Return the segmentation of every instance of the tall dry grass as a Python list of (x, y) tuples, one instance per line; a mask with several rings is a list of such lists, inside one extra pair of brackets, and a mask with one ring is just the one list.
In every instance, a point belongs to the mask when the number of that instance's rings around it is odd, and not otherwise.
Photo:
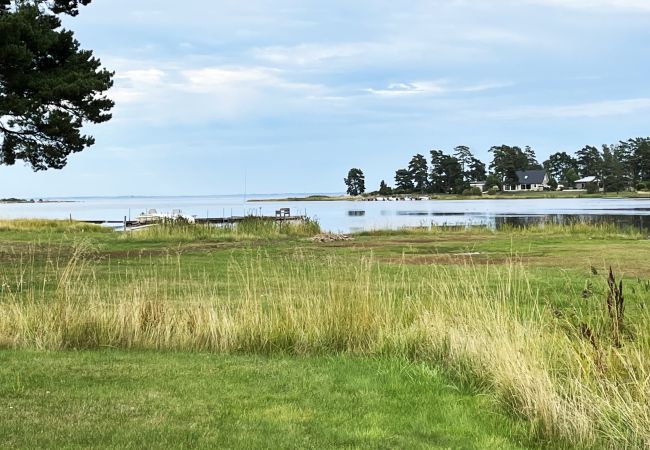
[(244, 218), (241, 222), (220, 226), (193, 224), (181, 221), (173, 221), (162, 223), (142, 229), (123, 234), (124, 239), (139, 241), (155, 240), (162, 241), (174, 240), (179, 241), (211, 240), (228, 241), (257, 240), (272, 239), (280, 237), (310, 237), (320, 233), (320, 227), (317, 221), (309, 219), (290, 221), (278, 221), (253, 216)]
[(109, 228), (77, 221), (41, 219), (12, 219), (10, 220), (0, 220), (0, 232), (13, 231), (47, 231), (60, 232), (62, 231), (74, 233), (90, 231), (97, 232), (109, 233), (113, 230)]
[(321, 260), (298, 251), (292, 256), (276, 261), (257, 251), (242, 261), (233, 260), (219, 280), (208, 270), (191, 272), (171, 256), (163, 269), (154, 265), (125, 269), (113, 266), (108, 276), (97, 273), (89, 248), (80, 245), (64, 264), (52, 264), (18, 286), (9, 278), (4, 279), (0, 295), (0, 346), (45, 349), (99, 348), (106, 347), (192, 351), (312, 354), (393, 355), (440, 364), (457, 375), (477, 383), (530, 422), (540, 435), (564, 440), (572, 445), (618, 448), (639, 448), (650, 445), (650, 333), (645, 316), (628, 326), (629, 337), (622, 346), (614, 346), (600, 333), (588, 340), (582, 332), (545, 306), (529, 283), (524, 268), (515, 261), (503, 267), (477, 266), (454, 267), (427, 266), (414, 279), (405, 266), (391, 271), (368, 256), (355, 260), (332, 258)]

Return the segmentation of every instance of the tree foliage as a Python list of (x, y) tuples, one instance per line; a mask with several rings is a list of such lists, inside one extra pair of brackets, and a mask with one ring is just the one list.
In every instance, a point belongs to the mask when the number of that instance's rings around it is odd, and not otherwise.
[(409, 164), (409, 171), (411, 175), (415, 190), (421, 193), (427, 192), (429, 185), (429, 173), (427, 160), (424, 156), (420, 154), (416, 154), (411, 160)]
[(626, 181), (624, 166), (622, 162), (619, 158), (620, 154), (620, 150), (615, 147), (603, 145), (602, 162), (602, 179), (603, 187), (605, 192), (619, 192), (625, 189)]
[(599, 151), (596, 147), (590, 145), (589, 144), (576, 152), (577, 162), (580, 176), (582, 177), (597, 176), (601, 173), (603, 159)]
[(407, 168), (396, 171), (395, 176), (396, 187), (394, 191), (383, 181), (380, 186), (380, 195), (388, 195), (392, 192), (406, 194), (429, 192), (434, 193), (459, 193), (467, 192), (471, 182), (486, 180), (485, 190), (503, 189), (504, 185), (515, 185), (519, 183), (517, 171), (545, 170), (549, 176), (549, 187), (555, 190), (560, 182), (566, 187), (574, 187), (577, 180), (582, 177), (593, 176), (597, 179), (589, 188), (597, 192), (601, 188), (607, 191), (618, 191), (635, 188), (642, 189), (650, 185), (650, 138), (638, 138), (620, 142), (614, 145), (603, 145), (602, 150), (588, 145), (577, 151), (574, 156), (565, 151), (552, 154), (540, 165), (534, 150), (529, 146), (522, 147), (505, 145), (495, 146), (488, 151), (493, 155), (487, 172), (485, 163), (473, 155), (468, 146), (456, 146), (450, 156), (442, 150), (436, 149), (430, 151), (430, 160), (428, 164), (424, 156), (420, 154), (413, 156)]
[(473, 158), (473, 154), (468, 146), (461, 145), (454, 148), (454, 152), (453, 155), (461, 164), (463, 172), (467, 171), (471, 163)]
[(550, 176), (561, 183), (566, 186), (572, 186), (575, 181), (579, 179), (578, 168), (578, 164), (577, 160), (566, 152), (558, 152), (551, 155), (543, 164), (544, 169), (548, 172)]
[(435, 193), (462, 193), (469, 185), (465, 180), (462, 164), (458, 158), (454, 156), (445, 155), (441, 150), (431, 150), (431, 179), (430, 181), (431, 191)]
[(395, 175), (396, 191), (403, 193), (411, 193), (415, 191), (415, 187), (412, 174), (409, 170), (405, 169), (397, 170)]
[(384, 180), (381, 180), (379, 189), (378, 191), (379, 195), (386, 196), (391, 195), (392, 193), (392, 189), (388, 186)]
[(102, 123), (111, 119), (110, 111), (115, 104), (104, 94), (112, 85), (113, 74), (102, 67), (100, 62), (91, 51), (83, 50), (71, 31), (63, 29), (58, 14), (77, 15), (79, 6), (89, 4), (91, 0), (12, 1), (0, 0), (0, 164), (11, 165), (20, 160), (27, 162), (34, 170), (59, 169), (65, 166), (69, 155), (81, 151), (94, 144), (94, 137), (81, 134), (85, 123)]
[(488, 151), (493, 154), (493, 159), (490, 165), (490, 170), (502, 180), (504, 184), (510, 185), (514, 185), (518, 184), (518, 178), (515, 172), (529, 169), (531, 155), (527, 154), (519, 147), (515, 146), (502, 145), (493, 147)]
[(474, 181), (484, 181), (487, 175), (486, 166), (483, 162), (476, 158), (472, 156), (468, 169), (465, 173), (467, 181), (473, 182)]
[(348, 177), (343, 179), (347, 187), (347, 194), (353, 196), (357, 196), (365, 193), (365, 177), (363, 171), (357, 168), (352, 168), (348, 173)]

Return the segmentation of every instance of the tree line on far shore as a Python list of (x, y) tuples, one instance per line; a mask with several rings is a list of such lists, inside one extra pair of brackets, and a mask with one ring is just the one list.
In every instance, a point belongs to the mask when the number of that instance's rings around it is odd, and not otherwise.
[[(462, 194), (481, 194), (481, 188), (471, 188), (472, 183), (485, 182), (484, 190), (498, 191), (509, 185), (515, 185), (519, 183), (516, 171), (545, 170), (549, 177), (549, 189), (572, 188), (577, 180), (586, 177), (595, 177), (594, 187), (609, 192), (618, 192), (628, 190), (646, 190), (650, 185), (650, 138), (634, 138), (611, 145), (603, 145), (599, 148), (588, 145), (577, 151), (572, 155), (566, 152), (556, 152), (540, 164), (533, 149), (528, 146), (523, 148), (505, 145), (493, 146), (489, 151), (493, 158), (488, 166), (476, 157), (468, 146), (456, 146), (451, 154), (435, 149), (430, 151), (430, 161), (422, 154), (414, 155), (406, 168), (396, 170), (394, 179), (395, 183), (393, 188), (382, 179), (378, 190), (371, 193), (380, 195), (403, 194), (437, 194), (441, 193)], [(344, 179), (348, 195), (356, 196), (366, 193), (364, 172), (358, 168), (352, 168)]]

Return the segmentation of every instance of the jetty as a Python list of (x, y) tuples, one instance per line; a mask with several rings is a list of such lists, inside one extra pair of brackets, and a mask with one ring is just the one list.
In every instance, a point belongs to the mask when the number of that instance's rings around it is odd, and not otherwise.
[[(277, 214), (273, 216), (255, 215), (237, 216), (215, 217), (194, 217), (194, 224), (201, 225), (230, 225), (239, 223), (245, 220), (253, 219), (280, 222), (286, 222), (303, 221), (309, 218), (303, 215)], [(143, 222), (139, 220), (130, 220), (125, 216), (123, 220), (114, 220), (106, 219), (80, 220), (74, 219), (74, 221), (79, 222), (98, 225), (115, 226), (121, 226), (126, 229), (152, 225), (152, 222)]]

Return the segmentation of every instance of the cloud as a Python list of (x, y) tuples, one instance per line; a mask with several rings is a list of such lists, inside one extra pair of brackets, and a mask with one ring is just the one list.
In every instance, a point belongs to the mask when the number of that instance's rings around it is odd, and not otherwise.
[[(256, 115), (271, 111), (277, 112), (278, 104), (289, 110), (290, 103), (325, 95), (327, 90), (322, 85), (293, 81), (285, 71), (269, 67), (224, 65), (190, 68), (171, 63), (142, 62), (143, 66), (137, 69), (138, 61), (122, 61), (118, 64), (127, 69), (118, 71), (116, 86), (110, 94), (117, 104), (116, 118), (132, 119), (157, 123), (203, 123), (215, 120), (227, 120), (239, 118), (245, 115)], [(157, 67), (150, 66), (158, 63)]]
[(305, 43), (293, 46), (282, 46), (260, 47), (253, 49), (252, 55), (257, 59), (269, 62), (278, 65), (313, 65), (338, 60), (354, 58), (376, 52), (381, 47), (385, 47), (378, 43), (372, 43), (368, 42), (354, 43), (325, 44), (321, 43), (315, 44), (309, 44)]
[(405, 97), (419, 95), (440, 95), (454, 93), (462, 93), (479, 92), (512, 86), (512, 83), (485, 83), (473, 85), (459, 86), (455, 86), (444, 80), (439, 81), (417, 81), (409, 83), (394, 83), (383, 89), (368, 88), (366, 91), (374, 95), (382, 97)]
[(274, 89), (305, 91), (315, 92), (320, 90), (321, 86), (313, 84), (296, 82), (283, 78), (284, 73), (277, 69), (261, 67), (227, 67), (210, 67), (193, 70), (186, 70), (181, 72), (184, 82), (180, 89), (206, 94), (220, 92), (225, 88), (230, 89), (246, 86), (261, 89)]

